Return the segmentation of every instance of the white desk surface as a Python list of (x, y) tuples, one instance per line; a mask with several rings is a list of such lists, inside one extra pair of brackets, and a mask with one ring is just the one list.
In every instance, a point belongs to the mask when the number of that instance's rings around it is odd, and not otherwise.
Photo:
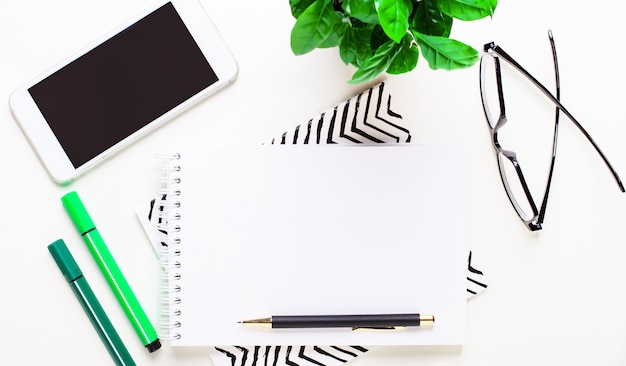
[[(167, 142), (213, 144), (224, 140), (255, 144), (271, 138), (371, 85), (348, 85), (353, 69), (342, 64), (335, 49), (319, 50), (297, 58), (289, 49), (289, 35), (293, 22), (287, 1), (225, 1), (201, 0), (240, 63), (240, 74), (236, 83), (172, 121), (65, 188), (54, 184), (48, 177), (10, 113), (7, 101), (10, 91), (151, 4), (151, 0), (116, 0), (89, 2), (75, 0), (3, 1), (0, 6), (0, 99), (0, 152), (3, 164), (0, 186), (4, 196), (0, 218), (3, 234), (0, 273), (2, 328), (0, 339), (0, 364), (107, 364), (111, 360), (45, 248), (58, 237), (66, 240), (135, 360), (141, 365), (211, 365), (205, 351), (196, 349), (179, 350), (166, 347), (151, 356), (144, 350), (68, 219), (58, 199), (69, 190), (78, 190), (147, 312), (154, 319), (157, 313), (157, 263), (135, 215), (135, 206), (150, 195), (153, 184), (152, 154)], [(467, 341), (463, 347), (380, 347), (353, 362), (354, 366), (423, 364), (436, 365), (621, 365), (626, 364), (626, 195), (620, 193), (596, 153), (567, 119), (562, 119), (557, 160), (544, 230), (532, 234), (519, 221), (503, 191), (480, 102), (477, 65), (464, 71), (432, 72), (423, 59), (411, 74), (387, 78), (396, 108), (412, 130), (415, 142), (466, 143), (469, 168), (469, 240), (477, 265), (490, 278), (488, 291), (469, 301)], [(496, 41), (548, 86), (552, 87), (550, 50), (546, 35), (548, 28), (554, 31), (561, 68), (562, 101), (595, 138), (620, 174), (626, 179), (626, 128), (622, 85), (626, 83), (624, 40), (620, 1), (607, 1), (590, 7), (588, 2), (546, 0), (502, 1), (493, 19), (467, 23), (456, 21), (452, 36), (480, 50), (485, 42)], [(510, 123), (520, 126), (543, 119), (549, 127), (553, 110), (535, 90), (506, 67), (507, 98), (533, 106), (509, 113)], [(549, 143), (540, 140), (523, 146), (544, 154), (530, 154), (523, 163), (526, 170), (537, 170), (549, 157)], [(542, 179), (530, 182), (541, 191)]]

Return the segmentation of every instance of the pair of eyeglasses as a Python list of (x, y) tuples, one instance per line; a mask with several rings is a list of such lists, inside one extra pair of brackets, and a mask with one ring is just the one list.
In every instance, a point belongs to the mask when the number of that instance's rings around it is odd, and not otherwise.
[[(564, 114), (580, 131), (593, 146), (611, 172), (621, 191), (626, 192), (619, 176), (597, 144), (590, 135), (577, 120), (560, 102), (560, 79), (556, 49), (552, 32), (548, 31), (548, 35), (551, 46), (555, 78), (555, 96), (551, 92), (500, 47), (492, 42), (484, 45), (485, 54), (481, 57), (480, 66), (480, 87), (483, 110), (491, 133), (492, 143), (496, 153), (499, 170), (502, 182), (508, 197), (519, 217), (529, 230), (534, 231), (542, 229), (555, 162), (558, 136), (560, 113)], [(500, 58), (525, 77), (554, 104), (555, 108), (554, 126), (552, 142), (552, 154), (545, 191), (539, 208), (529, 189), (527, 182), (515, 152), (502, 148), (498, 138), (498, 132), (506, 125), (507, 121), (501, 71)], [(499, 113), (493, 114), (492, 109)]]

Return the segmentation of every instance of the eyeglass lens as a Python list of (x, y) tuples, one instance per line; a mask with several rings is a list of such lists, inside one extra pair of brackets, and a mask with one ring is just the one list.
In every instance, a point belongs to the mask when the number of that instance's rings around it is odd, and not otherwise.
[(487, 121), (492, 129), (496, 128), (496, 125), (499, 118), (503, 113), (500, 108), (499, 98), (499, 94), (496, 75), (496, 61), (494, 57), (490, 55), (484, 55), (481, 59), (481, 87), (482, 99)]
[(504, 111), (504, 93), (500, 79), (499, 61), (491, 55), (486, 54), (481, 58), (480, 69), (480, 84), (482, 101), (486, 119), (488, 123), (497, 155), (498, 165), (503, 185), (511, 202), (521, 219), (526, 222), (532, 222), (538, 217), (538, 211), (530, 192), (516, 154), (512, 151), (504, 150), (498, 139), (498, 131), (506, 125), (507, 120)]

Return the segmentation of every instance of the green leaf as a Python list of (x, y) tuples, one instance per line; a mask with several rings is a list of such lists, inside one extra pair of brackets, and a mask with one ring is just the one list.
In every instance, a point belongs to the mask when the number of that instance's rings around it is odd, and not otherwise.
[(489, 16), (493, 16), (497, 4), (497, 0), (437, 0), (437, 5), (441, 11), (450, 16), (461, 20), (468, 21), (477, 20)]
[(340, 22), (336, 23), (333, 30), (328, 38), (327, 38), (321, 43), (316, 47), (321, 48), (329, 48), (334, 47), (339, 45), (341, 40), (346, 32), (350, 27), (348, 23), (344, 23), (340, 21)]
[(333, 0), (317, 0), (304, 11), (296, 21), (291, 33), (291, 44), (292, 52), (296, 55), (300, 55), (305, 54), (320, 46), (329, 44), (336, 35), (334, 31), (336, 27), (341, 24), (342, 19), (340, 15), (333, 10)]
[(440, 69), (451, 70), (469, 67), (475, 64), (478, 60), (479, 56), (477, 51), (471, 47), (461, 42), (444, 37), (424, 35), (418, 32), (413, 32), (416, 41), (420, 47), (423, 56), (428, 61), (430, 69)]
[(381, 25), (388, 37), (398, 43), (402, 40), (409, 28), (409, 16), (412, 11), (412, 4), (410, 0), (376, 0), (378, 17)]
[(365, 28), (360, 28), (348, 27), (345, 32), (339, 44), (340, 51), (340, 55), (345, 64), (353, 64), (358, 67), (364, 60), (372, 55), (372, 52), (370, 46), (370, 42), (373, 26)]
[(429, 35), (449, 37), (454, 19), (450, 16), (442, 12), (437, 6), (437, 0), (423, 0), (419, 2), (414, 15), (411, 20), (411, 28), (418, 32)]
[(364, 61), (359, 69), (354, 74), (352, 78), (349, 82), (354, 84), (371, 80), (383, 72), (387, 69), (396, 55), (401, 50), (398, 44), (392, 40), (389, 40), (378, 48), (378, 49), (374, 55)]
[(372, 52), (372, 54), (383, 44), (390, 40), (380, 25), (376, 25), (372, 31), (372, 34), (370, 40), (370, 45)]
[(483, 3), (483, 9), (484, 7), (486, 13), (488, 13), (488, 16), (492, 17), (494, 15), (498, 2), (498, 0), (481, 0), (479, 1)]
[(379, 24), (378, 14), (376, 10), (375, 4), (375, 0), (342, 0), (342, 7), (346, 14), (359, 20), (366, 23), (373, 24)]
[(297, 19), (311, 4), (313, 4), (315, 0), (289, 0), (292, 15)]
[(406, 35), (398, 46), (399, 50), (393, 59), (386, 72), (390, 74), (402, 74), (413, 70), (417, 65), (419, 57), (419, 50), (417, 45), (413, 44), (411, 35), (407, 34)]

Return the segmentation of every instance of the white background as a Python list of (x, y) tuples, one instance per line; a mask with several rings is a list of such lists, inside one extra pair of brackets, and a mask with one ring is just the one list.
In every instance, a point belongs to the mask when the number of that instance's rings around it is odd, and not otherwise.
[[(60, 197), (70, 190), (78, 190), (150, 318), (157, 318), (157, 262), (133, 210), (153, 190), (153, 154), (169, 143), (209, 145), (229, 141), (255, 144), (272, 138), (371, 85), (347, 85), (353, 69), (342, 64), (336, 49), (318, 50), (301, 57), (292, 56), (288, 43), (293, 22), (287, 1), (225, 1), (201, 0), (240, 63), (240, 77), (234, 84), (164, 126), (65, 188), (50, 181), (11, 115), (6, 101), (0, 108), (0, 154), (3, 163), (0, 185), (3, 196), (0, 221), (3, 234), (0, 274), (2, 324), (0, 355), (1, 364), (109, 364), (110, 358), (45, 248), (58, 237), (66, 240), (135, 360), (141, 365), (211, 365), (204, 349), (177, 350), (166, 347), (151, 356), (144, 350), (60, 204)], [(402, 114), (416, 142), (461, 142), (468, 147), (469, 179), (468, 240), (475, 254), (476, 264), (489, 278), (489, 290), (468, 302), (467, 344), (460, 348), (388, 347), (376, 349), (355, 361), (355, 366), (424, 364), (435, 365), (525, 365), (531, 364), (618, 365), (626, 364), (626, 265), (626, 200), (589, 144), (567, 119), (562, 119), (557, 161), (544, 231), (531, 234), (519, 221), (503, 191), (483, 115), (478, 88), (478, 66), (457, 72), (431, 71), (424, 59), (411, 74), (387, 78), (396, 111)], [(547, 29), (554, 31), (560, 61), (563, 102), (595, 138), (620, 174), (626, 177), (626, 128), (623, 110), (624, 59), (623, 22), (618, 1), (599, 2), (541, 0), (513, 1), (501, 1), (493, 19), (467, 23), (456, 22), (451, 36), (481, 50), (483, 42), (496, 41), (549, 87), (553, 86)], [(75, 0), (2, 2), (0, 6), (0, 97), (7, 101), (12, 90), (148, 6), (152, 0), (83, 2)], [(534, 189), (542, 192), (544, 181), (533, 173), (544, 168), (549, 155), (549, 140), (539, 127), (550, 127), (553, 110), (535, 90), (504, 65), (510, 133), (501, 138), (519, 153)]]

